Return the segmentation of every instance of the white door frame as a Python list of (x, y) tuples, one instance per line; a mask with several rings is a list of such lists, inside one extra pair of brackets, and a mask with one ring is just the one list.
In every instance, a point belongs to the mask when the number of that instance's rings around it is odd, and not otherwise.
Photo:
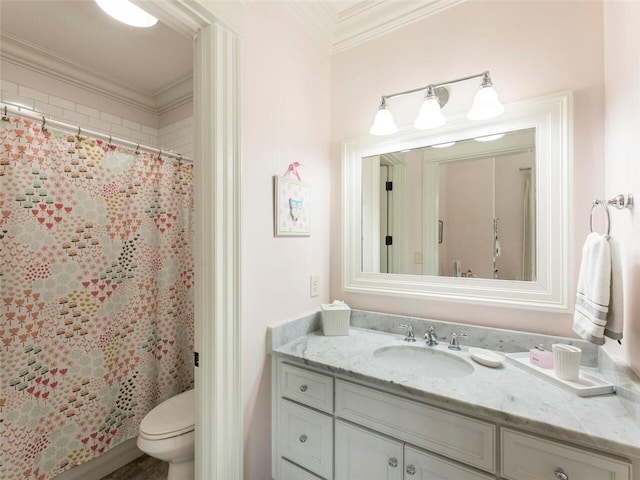
[(196, 425), (195, 478), (211, 480), (239, 480), (243, 478), (243, 467), (240, 317), (240, 39), (238, 33), (202, 3), (184, 0), (146, 1), (136, 0), (138, 4), (173, 29), (194, 39), (194, 89), (195, 231), (194, 244), (195, 282), (195, 351), (199, 353), (199, 368), (195, 368), (196, 402)]

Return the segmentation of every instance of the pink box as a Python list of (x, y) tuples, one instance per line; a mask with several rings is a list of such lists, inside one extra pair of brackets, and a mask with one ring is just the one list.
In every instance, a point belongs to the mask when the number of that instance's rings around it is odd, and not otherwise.
[(544, 369), (549, 369), (553, 368), (554, 360), (553, 353), (539, 348), (541, 347), (537, 347), (529, 350), (530, 363)]

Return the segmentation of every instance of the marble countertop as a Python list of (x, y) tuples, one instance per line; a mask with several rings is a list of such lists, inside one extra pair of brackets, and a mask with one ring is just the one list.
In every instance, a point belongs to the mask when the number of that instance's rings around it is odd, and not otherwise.
[[(412, 375), (405, 370), (388, 367), (374, 357), (373, 352), (379, 347), (395, 345), (407, 345), (402, 335), (351, 327), (349, 336), (324, 336), (319, 332), (308, 333), (273, 349), (273, 354), (334, 373), (348, 379), (365, 381), (372, 384), (465, 413), (491, 418), (556, 438), (578, 443), (592, 448), (640, 458), (640, 427), (636, 424), (615, 394), (586, 397), (579, 397), (525, 371), (507, 361), (500, 368), (489, 368), (474, 362), (463, 345), (463, 351), (454, 353), (469, 361), (474, 366), (474, 373), (468, 376), (455, 378), (426, 378)], [(427, 347), (422, 340), (410, 345), (447, 350), (446, 346)]]

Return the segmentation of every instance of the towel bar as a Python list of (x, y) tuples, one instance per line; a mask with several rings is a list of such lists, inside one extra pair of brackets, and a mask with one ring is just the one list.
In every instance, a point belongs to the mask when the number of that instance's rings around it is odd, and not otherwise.
[(593, 201), (593, 202), (590, 214), (590, 231), (593, 232), (593, 212), (597, 205), (602, 205), (605, 211), (607, 223), (606, 234), (607, 240), (610, 235), (610, 215), (607, 206), (603, 201), (597, 199)]

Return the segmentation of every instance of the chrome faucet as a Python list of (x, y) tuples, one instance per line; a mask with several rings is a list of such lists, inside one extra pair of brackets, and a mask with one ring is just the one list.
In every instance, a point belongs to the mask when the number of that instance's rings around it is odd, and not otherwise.
[(433, 326), (431, 326), (427, 331), (424, 336), (425, 341), (426, 339), (426, 344), (429, 346), (433, 346), (438, 345), (438, 339), (437, 335)]
[(395, 325), (400, 328), (406, 328), (407, 330), (406, 335), (404, 339), (405, 342), (415, 342), (415, 336), (413, 330), (413, 326), (411, 325), (404, 324), (398, 323), (400, 324)]
[(457, 333), (455, 332), (451, 334), (450, 344), (449, 342), (448, 348), (452, 350), (460, 351), (461, 349), (460, 345), (459, 344), (459, 337), (467, 338), (469, 335), (465, 333)]

